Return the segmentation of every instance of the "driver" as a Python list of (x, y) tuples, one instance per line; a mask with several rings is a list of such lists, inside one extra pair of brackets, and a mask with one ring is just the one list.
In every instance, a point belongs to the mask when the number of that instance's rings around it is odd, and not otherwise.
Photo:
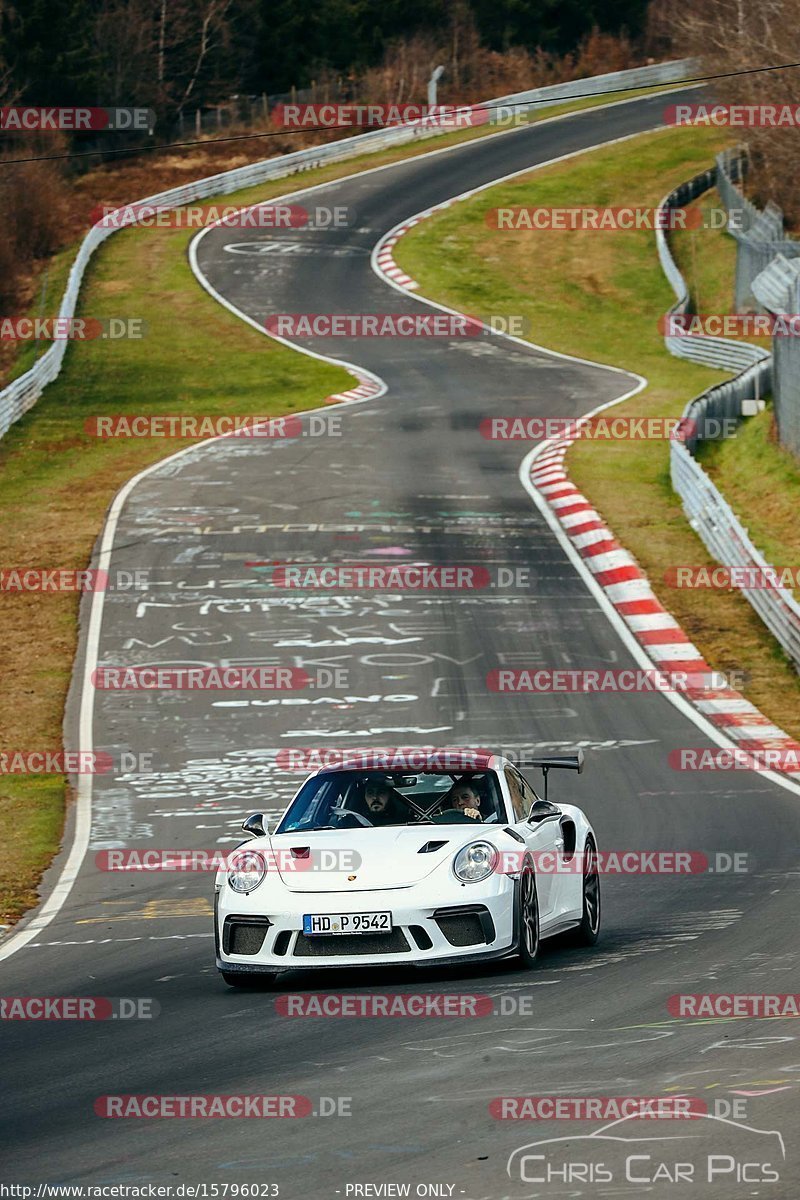
[(399, 800), (396, 792), (385, 780), (377, 779), (369, 779), (365, 785), (364, 794), (364, 800), (369, 820), (376, 826), (385, 825), (392, 825), (400, 823), (408, 816), (406, 808)]
[(480, 808), (481, 798), (476, 788), (467, 782), (457, 782), (450, 789), (445, 796), (442, 803), (442, 811), (449, 809), (454, 809), (475, 820), (481, 820)]

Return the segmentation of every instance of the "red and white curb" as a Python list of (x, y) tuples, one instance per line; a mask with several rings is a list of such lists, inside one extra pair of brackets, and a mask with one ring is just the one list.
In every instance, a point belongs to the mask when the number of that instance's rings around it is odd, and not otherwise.
[[(800, 744), (774, 724), (739, 692), (727, 685), (713, 687), (715, 672), (676, 621), (656, 597), (647, 578), (631, 554), (620, 545), (600, 515), (568, 477), (564, 463), (566, 453), (574, 438), (553, 440), (531, 465), (530, 478), (533, 486), (543, 498), (581, 559), (623, 622), (658, 670), (691, 675), (694, 686), (677, 687), (702, 715), (743, 751), (785, 751), (800, 764)], [(800, 768), (784, 767), (786, 774), (797, 776)], [(702, 687), (702, 676), (708, 675), (713, 686)]]
[(381, 382), (376, 379), (360, 375), (356, 375), (361, 382), (355, 387), (339, 393), (332, 394), (324, 398), (323, 403), (328, 405), (364, 399), (382, 394), (385, 388)]
[[(686, 686), (674, 688), (702, 719), (742, 752), (777, 751), (788, 755), (788, 763), (769, 776), (776, 779), (800, 779), (800, 749), (800, 743), (778, 727), (738, 691), (726, 683), (716, 686), (722, 677), (704, 658), (673, 616), (656, 597), (647, 578), (630, 553), (623, 548), (590, 502), (569, 479), (563, 461), (575, 438), (567, 437), (546, 442), (530, 463), (530, 485), (551, 514), (559, 528), (610, 605), (618, 620), (656, 671), (690, 676)], [(439, 211), (470, 197), (470, 191), (423, 211), (392, 231), (376, 246), (372, 266), (394, 286), (410, 290), (418, 288), (416, 280), (407, 284), (387, 271), (384, 264), (395, 261), (389, 251), (406, 231)], [(444, 311), (456, 311), (420, 295), (420, 300)], [(509, 341), (522, 341), (508, 334)], [(702, 686), (706, 675), (710, 686)]]
[(375, 260), (381, 273), (398, 285), (410, 291), (416, 290), (418, 286), (417, 282), (398, 267), (394, 259), (392, 249), (401, 236), (417, 222), (417, 218), (394, 230), (381, 241), (376, 253)]
[(418, 213), (414, 217), (390, 230), (377, 244), (373, 251), (373, 264), (379, 274), (384, 276), (394, 284), (408, 291), (416, 291), (420, 285), (397, 265), (393, 256), (393, 247), (409, 230), (435, 213), (448, 208), (464, 197), (455, 197)]

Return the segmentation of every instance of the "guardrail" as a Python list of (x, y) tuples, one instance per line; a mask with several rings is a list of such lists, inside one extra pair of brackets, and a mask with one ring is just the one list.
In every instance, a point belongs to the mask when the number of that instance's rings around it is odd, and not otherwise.
[[(664, 339), (667, 348), (674, 356), (724, 370), (742, 371), (762, 359), (769, 359), (768, 352), (758, 347), (721, 338), (692, 335), (675, 336), (667, 334)], [(666, 316), (685, 315), (690, 309), (690, 297), (687, 285), (672, 256), (665, 227), (659, 227), (656, 231), (657, 249), (662, 268), (677, 298)], [(659, 211), (682, 207), (714, 187), (720, 179), (719, 167), (714, 166), (702, 172), (675, 188), (660, 202)], [(661, 220), (656, 224), (664, 226)]]
[[(261, 161), (202, 179), (193, 183), (152, 195), (125, 208), (130, 210), (129, 219), (111, 227), (94, 226), (84, 239), (72, 266), (58, 316), (67, 320), (74, 318), (84, 272), (93, 252), (114, 232), (136, 221), (135, 209), (144, 206), (175, 208), (214, 196), (223, 196), (251, 186), (377, 150), (423, 138), (431, 138), (450, 132), (435, 118), (425, 118), (420, 121), (340, 139), (334, 142)], [(544, 101), (575, 98), (594, 92), (678, 82), (695, 68), (694, 61), (687, 59), (601, 75), (587, 79), (533, 89), (483, 102), (492, 106), (492, 120), (503, 119), (501, 107), (525, 111)], [(66, 340), (55, 341), (33, 367), (0, 392), (0, 437), (36, 403), (44, 388), (59, 375), (68, 344)]]
[(778, 331), (773, 334), (773, 397), (775, 420), (780, 443), (800, 458), (800, 341), (796, 332), (800, 311), (800, 258), (788, 260), (779, 253), (752, 282), (753, 294), (768, 312), (785, 322), (786, 334)]
[(758, 298), (753, 289), (754, 280), (779, 254), (788, 259), (800, 257), (800, 243), (785, 236), (783, 211), (770, 200), (762, 211), (744, 196), (737, 184), (742, 182), (747, 172), (748, 162), (746, 148), (740, 147), (716, 155), (718, 190), (729, 219), (729, 231), (737, 243), (734, 307), (738, 313), (758, 307)]
[(731, 223), (741, 232), (747, 232), (761, 217), (762, 213), (742, 192), (736, 185), (742, 182), (747, 171), (748, 161), (746, 147), (740, 146), (727, 149), (719, 153), (715, 158), (717, 170), (716, 185), (723, 206)]
[[(761, 396), (771, 387), (772, 358), (765, 350), (721, 339), (692, 337), (664, 338), (670, 352), (686, 359), (740, 371), (734, 378), (706, 390), (686, 406), (683, 415), (684, 433), (670, 441), (670, 472), (673, 489), (679, 496), (690, 524), (715, 559), (726, 566), (768, 571), (772, 567), (758, 550), (727, 501), (693, 455), (699, 442), (723, 435), (730, 421), (740, 422), (745, 402)], [(776, 587), (739, 589), (800, 671), (800, 606), (788, 588)], [(658, 252), (661, 263), (678, 299), (670, 312), (686, 312), (689, 304), (688, 287), (670, 252), (665, 230), (657, 229)], [(715, 167), (698, 175), (669, 194), (660, 207), (683, 205), (724, 178)], [(713, 432), (706, 438), (710, 426)]]
[[(750, 539), (747, 532), (723, 496), (686, 447), (679, 442), (673, 442), (671, 450), (671, 476), (673, 488), (680, 496), (691, 525), (717, 561), (731, 567), (743, 567), (765, 572), (772, 568)], [(800, 672), (800, 607), (788, 588), (763, 587), (741, 588), (742, 593)]]

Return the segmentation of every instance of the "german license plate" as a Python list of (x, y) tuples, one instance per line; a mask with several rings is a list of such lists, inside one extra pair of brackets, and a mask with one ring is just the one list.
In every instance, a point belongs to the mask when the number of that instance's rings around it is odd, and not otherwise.
[(392, 929), (392, 912), (364, 912), (326, 915), (305, 914), (303, 918), (303, 934), (308, 935), (326, 935), (391, 933)]

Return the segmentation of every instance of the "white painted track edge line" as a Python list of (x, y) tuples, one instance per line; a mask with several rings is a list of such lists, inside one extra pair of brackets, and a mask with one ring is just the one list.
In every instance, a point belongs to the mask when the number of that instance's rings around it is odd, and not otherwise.
[[(58, 878), (50, 892), (28, 920), (24, 915), (22, 928), (13, 931), (0, 942), (0, 963), (22, 949), (53, 920), (69, 896), (88, 850), (91, 831), (92, 775), (78, 776), (75, 823), (72, 844)], [(370, 379), (379, 388), (373, 394), (341, 402), (348, 405), (365, 403), (386, 394), (387, 386), (381, 378), (364, 368), (314, 352), (267, 331), (259, 323), (226, 300), (210, 285), (198, 265), (196, 247), (202, 237), (221, 222), (203, 228), (192, 240), (189, 247), (190, 268), (205, 290), (224, 307), (264, 335), (310, 357), (342, 367), (360, 380)], [(86, 652), (80, 695), (78, 724), (80, 748), (89, 751), (93, 748), (94, 695), (91, 676), (95, 667), (104, 603), (103, 591), (92, 592)], [(115, 495), (104, 523), (98, 560), (99, 567), (109, 560), (122, 508), (133, 489), (146, 477), (179, 458), (225, 438), (219, 436), (182, 449), (137, 473)], [(419, 159), (455, 151), (485, 139), (479, 137), (362, 170), (246, 206), (239, 210), (245, 212), (262, 204), (279, 202)], [(688, 85), (679, 83), (667, 89), (567, 113), (487, 136), (502, 137), (555, 122), (686, 89)], [(329, 405), (296, 414), (302, 416), (331, 411)], [(637, 391), (647, 383), (643, 380)]]
[[(623, 643), (641, 666), (647, 669), (659, 668), (629, 628), (570, 541), (551, 506), (536, 488), (530, 477), (536, 458), (552, 451), (560, 440), (555, 438), (542, 441), (527, 454), (520, 465), (519, 477), (524, 488), (532, 498), (573, 565)], [(552, 356), (623, 374), (640, 381), (636, 387), (582, 415), (581, 422), (623, 402), (647, 386), (648, 381), (638, 373), (607, 364), (555, 351), (513, 335), (493, 331), (495, 336)], [(606, 141), (523, 169), (453, 197), (453, 201), (462, 200), (522, 175), (531, 174), (547, 166), (639, 137), (671, 128), (667, 126)], [(736, 748), (737, 744), (703, 716), (692, 703), (676, 692), (660, 692), (662, 696), (671, 703), (715, 744), (724, 749)], [(385, 275), (377, 261), (379, 251), (388, 236), (396, 236), (400, 229), (408, 225), (408, 218), (394, 228), (374, 248), (371, 260), (372, 269), (387, 285), (405, 293), (405, 289), (401, 288)], [(799, 796), (800, 785), (775, 771), (759, 771), (758, 775)], [(414, 298), (432, 307), (455, 315), (464, 316), (461, 312), (417, 293)], [(417, 213), (416, 220), (421, 220), (424, 214), (434, 212), (434, 208)]]

